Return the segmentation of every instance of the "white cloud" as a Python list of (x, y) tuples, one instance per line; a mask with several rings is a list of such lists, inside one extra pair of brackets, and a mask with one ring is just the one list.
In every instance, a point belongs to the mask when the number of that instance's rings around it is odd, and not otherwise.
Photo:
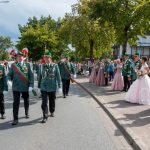
[(63, 17), (66, 12), (70, 12), (71, 10), (71, 5), (76, 3), (78, 1), (76, 0), (10, 0), (10, 3), (8, 3), (4, 4), (0, 3), (0, 35), (5, 35), (13, 37), (11, 38), (16, 38), (19, 36), (18, 25), (19, 24), (26, 24), (27, 21), (29, 17), (31, 17), (35, 16), (39, 18), (41, 15), (46, 16), (50, 15), (55, 19), (57, 19), (59, 17)]

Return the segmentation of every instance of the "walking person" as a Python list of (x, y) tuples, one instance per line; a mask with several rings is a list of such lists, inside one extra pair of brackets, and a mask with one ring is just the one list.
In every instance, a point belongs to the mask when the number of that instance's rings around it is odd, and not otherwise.
[(34, 79), (33, 74), (30, 67), (30, 64), (23, 61), (23, 54), (22, 52), (18, 52), (16, 55), (16, 61), (13, 63), (12, 64), (9, 72), (8, 75), (9, 80), (13, 81), (12, 82), (13, 100), (13, 119), (12, 125), (17, 125), (18, 123), (18, 116), (20, 100), (20, 99), (21, 94), (24, 101), (25, 115), (26, 118), (29, 118), (29, 92), (31, 92), (33, 88), (34, 83)]
[(49, 111), (51, 115), (51, 117), (54, 117), (55, 106), (56, 92), (56, 91), (58, 87), (60, 92), (61, 90), (61, 78), (59, 69), (57, 64), (53, 63), (52, 60), (52, 56), (50, 52), (48, 51), (46, 51), (44, 55), (45, 64), (41, 65), (41, 69), (39, 71), (38, 88), (40, 88), (42, 96), (42, 104), (41, 106), (43, 114), (43, 118), (42, 123), (46, 123), (46, 122), (48, 118), (48, 101), (49, 103)]
[(1, 119), (5, 119), (6, 118), (5, 115), (5, 110), (4, 101), (4, 97), (6, 94), (8, 90), (8, 88), (5, 72), (4, 68), (0, 63), (0, 109)]
[(63, 96), (65, 99), (67, 95), (68, 96), (70, 85), (70, 80), (72, 81), (71, 73), (72, 74), (74, 75), (74, 79), (75, 77), (75, 71), (73, 66), (71, 62), (69, 62), (69, 58), (68, 57), (64, 57), (64, 55), (61, 60), (61, 62), (59, 62), (59, 66), (62, 82), (62, 86)]

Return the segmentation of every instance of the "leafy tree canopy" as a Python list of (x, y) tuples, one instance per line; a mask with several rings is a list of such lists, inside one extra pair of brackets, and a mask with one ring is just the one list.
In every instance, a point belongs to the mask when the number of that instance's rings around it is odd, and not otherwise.
[(60, 34), (66, 42), (71, 43), (76, 50), (77, 55), (81, 57), (88, 57), (92, 58), (95, 57), (99, 57), (104, 53), (108, 52), (110, 50), (111, 46), (114, 41), (114, 30), (113, 28), (109, 26), (108, 22), (106, 22), (100, 25), (98, 20), (92, 20), (90, 17), (90, 11), (89, 2), (85, 0), (81, 0), (76, 4), (72, 6), (72, 13), (66, 14), (65, 18), (63, 19), (62, 24), (60, 31)]
[(48, 17), (44, 17), (42, 16), (39, 20), (35, 17), (31, 18), (29, 18), (27, 24), (23, 26), (19, 25), (19, 29), (21, 34), (20, 40), (17, 45), (17, 48), (20, 49), (27, 47), (29, 51), (29, 57), (33, 59), (33, 60), (37, 60), (41, 58), (45, 50), (46, 49), (47, 49), (51, 52), (54, 59), (59, 59), (61, 52), (68, 48), (67, 46), (60, 37), (59, 34), (59, 29), (61, 25), (61, 21), (60, 18), (56, 21), (49, 16)]
[(7, 49), (13, 46), (13, 42), (12, 42), (10, 37), (0, 36), (0, 49), (5, 51)]
[(104, 22), (109, 22), (110, 25), (114, 27), (115, 31), (116, 43), (122, 45), (123, 45), (124, 50), (124, 54), (125, 53), (127, 46), (127, 42), (128, 42), (132, 45), (134, 45), (138, 39), (138, 35), (140, 35), (144, 37), (146, 32), (150, 30), (150, 5), (150, 1), (148, 0), (91, 0), (89, 3), (91, 20), (92, 19), (98, 19), (100, 24)]

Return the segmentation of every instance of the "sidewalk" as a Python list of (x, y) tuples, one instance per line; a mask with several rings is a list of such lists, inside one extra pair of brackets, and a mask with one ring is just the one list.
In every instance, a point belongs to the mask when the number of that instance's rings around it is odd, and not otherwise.
[(92, 83), (89, 83), (89, 79), (86, 77), (83, 78), (76, 79), (76, 80), (79, 84), (85, 88), (101, 103), (107, 113), (114, 121), (120, 129), (129, 140), (132, 145), (133, 145), (135, 149), (148, 150), (150, 150), (150, 106), (146, 105), (131, 104), (124, 101), (125, 92), (113, 91), (111, 90), (110, 86), (106, 87), (99, 87)]

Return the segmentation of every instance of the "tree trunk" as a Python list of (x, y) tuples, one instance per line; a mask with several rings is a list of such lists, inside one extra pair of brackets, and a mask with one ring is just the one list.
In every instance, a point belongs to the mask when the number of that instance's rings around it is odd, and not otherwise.
[[(127, 50), (128, 36), (128, 30), (130, 26), (128, 25), (126, 25), (124, 30), (125, 40), (124, 38), (123, 49), (123, 56), (125, 54)], [(125, 0), (125, 9), (128, 10), (128, 5), (129, 1), (127, 0)]]
[(127, 34), (128, 30), (129, 29), (125, 29), (125, 37), (123, 45), (123, 55), (126, 53), (127, 49), (128, 37), (128, 32)]
[(93, 53), (94, 49), (93, 51), (94, 46), (94, 42), (91, 38), (89, 42), (90, 46), (90, 58), (92, 61), (93, 57)]

